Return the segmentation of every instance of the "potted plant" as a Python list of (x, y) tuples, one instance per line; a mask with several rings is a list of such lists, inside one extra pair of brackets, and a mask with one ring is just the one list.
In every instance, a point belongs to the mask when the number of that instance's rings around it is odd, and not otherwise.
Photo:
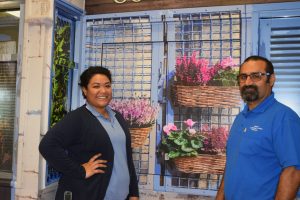
[(164, 158), (173, 162), (178, 170), (187, 173), (200, 173), (219, 174), (223, 173), (224, 168), (225, 164), (225, 149), (226, 143), (228, 136), (228, 130), (223, 127), (218, 127), (208, 128), (208, 126), (203, 126), (200, 131), (198, 131), (192, 127), (196, 124), (190, 119), (183, 121), (187, 127), (186, 129), (178, 129), (176, 125), (172, 124), (168, 124), (163, 127), (164, 134), (162, 138), (161, 142), (159, 146), (159, 152), (164, 154)]
[(187, 58), (186, 56), (176, 58), (175, 82), (174, 89), (176, 93), (177, 104), (189, 107), (232, 107), (240, 103), (240, 98), (236, 78), (238, 74), (238, 68), (231, 57), (224, 58), (212, 66), (209, 65), (209, 60), (202, 58), (196, 58), (198, 52), (193, 52), (191, 57)]
[(126, 121), (128, 123), (131, 135), (132, 145), (133, 148), (139, 147), (143, 145), (156, 120), (159, 109), (158, 105), (151, 104), (150, 100), (145, 98), (127, 98), (125, 99), (118, 99), (110, 101), (110, 107), (119, 112), (120, 112)]

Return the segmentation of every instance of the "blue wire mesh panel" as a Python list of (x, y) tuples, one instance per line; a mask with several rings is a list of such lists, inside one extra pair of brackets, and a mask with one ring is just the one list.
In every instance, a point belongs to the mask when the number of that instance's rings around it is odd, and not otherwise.
[[(193, 13), (185, 14), (174, 14), (172, 21), (167, 26), (174, 26), (175, 32), (175, 41), (168, 41), (170, 46), (169, 51), (175, 51), (175, 57), (187, 56), (188, 59), (196, 51), (196, 58), (203, 58), (208, 60), (210, 67), (226, 57), (231, 57), (236, 64), (240, 64), (241, 56), (241, 15), (240, 11), (222, 11), (218, 12)], [(168, 107), (167, 113), (173, 113), (173, 120), (167, 120), (172, 122), (180, 129), (185, 129), (183, 121), (190, 118), (197, 122), (194, 128), (198, 130), (205, 126), (210, 127), (225, 127), (228, 132), (235, 117), (239, 113), (240, 105), (232, 108), (213, 108), (197, 107), (189, 108), (175, 104), (173, 108)], [(174, 170), (174, 166), (170, 166), (168, 161), (163, 164), (166, 169), (164, 179), (167, 191), (173, 191), (176, 187), (176, 190), (188, 193), (201, 194), (211, 194), (218, 189), (222, 176), (217, 174), (193, 173), (185, 173)], [(171, 67), (168, 74), (175, 69)]]
[(240, 63), (241, 49), (241, 16), (240, 11), (229, 11), (225, 12), (199, 13), (184, 14), (180, 14), (174, 15), (175, 27), (176, 55), (185, 55), (190, 56), (193, 51), (199, 51), (199, 55), (203, 58), (209, 59), (211, 64), (217, 62), (222, 58), (231, 56), (236, 62), (236, 63)]
[(150, 43), (124, 43), (120, 44), (103, 44), (103, 57), (102, 61), (104, 66), (108, 67), (111, 71), (113, 75), (113, 90), (114, 98), (146, 97), (150, 99), (151, 85), (151, 57), (152, 53), (151, 51), (152, 47)]
[[(141, 97), (151, 99), (151, 83), (152, 61), (151, 25), (150, 20), (148, 16), (139, 16), (136, 17), (99, 18), (87, 21), (85, 41), (86, 41), (85, 47), (85, 67), (92, 66), (101, 66), (106, 67), (111, 70), (113, 82), (113, 98), (116, 99)], [(133, 149), (133, 156), (134, 162), (139, 179), (139, 185), (145, 185), (148, 183), (147, 178), (149, 171), (149, 138), (145, 143), (143, 147)]]

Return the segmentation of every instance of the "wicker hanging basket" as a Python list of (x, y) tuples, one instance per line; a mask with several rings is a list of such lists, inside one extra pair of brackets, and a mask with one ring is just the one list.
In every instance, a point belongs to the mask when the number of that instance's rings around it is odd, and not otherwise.
[(150, 132), (152, 128), (152, 126), (148, 127), (142, 128), (129, 128), (131, 136), (131, 147), (133, 148), (137, 148), (143, 146), (143, 143), (144, 145), (146, 138), (147, 140), (148, 135)]
[(223, 172), (225, 167), (226, 157), (225, 155), (216, 155), (204, 154), (200, 154), (200, 155), (193, 157), (179, 157), (174, 159), (174, 162), (176, 166), (177, 170), (186, 173), (196, 173), (215, 174), (223, 174)]
[(235, 107), (239, 105), (241, 100), (240, 95), (239, 88), (236, 86), (187, 86), (175, 84), (173, 89), (175, 96), (175, 103), (187, 107), (219, 107), (226, 108)]

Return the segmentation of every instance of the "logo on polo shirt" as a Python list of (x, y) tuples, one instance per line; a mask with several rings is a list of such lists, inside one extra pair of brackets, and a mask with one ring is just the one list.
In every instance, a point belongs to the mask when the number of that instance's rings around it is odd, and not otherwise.
[(263, 130), (264, 129), (258, 126), (253, 126), (249, 128), (251, 129), (251, 130), (255, 132)]

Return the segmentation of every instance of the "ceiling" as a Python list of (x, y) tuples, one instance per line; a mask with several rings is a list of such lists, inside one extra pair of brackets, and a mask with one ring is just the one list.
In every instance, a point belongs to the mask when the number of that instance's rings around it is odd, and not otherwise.
[(4, 0), (0, 0), (0, 10), (10, 10), (19, 9), (20, 5), (20, 3), (24, 1), (25, 0), (8, 0), (10, 1)]
[(22, 1), (24, 0), (9, 0), (11, 1), (0, 0), (0, 27), (9, 25), (13, 25), (19, 22), (19, 18), (5, 12), (8, 11), (19, 10), (20, 8), (20, 3), (24, 2)]

